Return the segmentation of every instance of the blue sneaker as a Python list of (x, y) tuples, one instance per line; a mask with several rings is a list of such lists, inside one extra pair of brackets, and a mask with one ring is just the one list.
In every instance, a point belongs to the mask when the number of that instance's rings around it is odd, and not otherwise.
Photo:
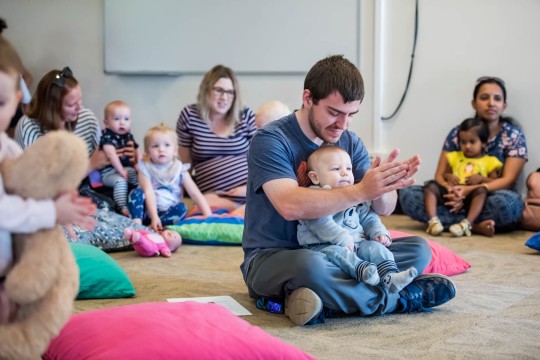
[(399, 292), (400, 297), (396, 312), (416, 312), (425, 311), (430, 312), (432, 308), (443, 304), (456, 297), (456, 288), (454, 282), (449, 278), (440, 274), (425, 274), (417, 277), (407, 286)]

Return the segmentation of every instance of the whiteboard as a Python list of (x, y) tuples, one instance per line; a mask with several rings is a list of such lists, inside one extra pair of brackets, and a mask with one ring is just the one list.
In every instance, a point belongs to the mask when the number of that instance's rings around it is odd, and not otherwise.
[(238, 73), (306, 73), (317, 60), (332, 54), (343, 54), (352, 62), (359, 65), (359, 0), (265, 0), (104, 0), (104, 73), (127, 74), (165, 74), (174, 75), (194, 73), (204, 73), (217, 64), (229, 66)]

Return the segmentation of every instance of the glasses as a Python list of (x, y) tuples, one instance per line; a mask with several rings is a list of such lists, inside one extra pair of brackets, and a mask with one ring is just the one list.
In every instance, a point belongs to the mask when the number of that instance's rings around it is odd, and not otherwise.
[(212, 90), (216, 95), (220, 97), (224, 95), (225, 94), (228, 96), (226, 97), (231, 97), (235, 96), (235, 90), (226, 90), (220, 87), (213, 87)]
[(73, 74), (70, 68), (66, 66), (67, 67), (64, 67), (60, 73), (56, 75), (52, 82), (53, 84), (57, 86), (62, 87), (65, 85), (65, 78), (67, 77), (71, 77), (74, 75)]
[(484, 77), (479, 77), (476, 81), (476, 86), (482, 83), (489, 82), (493, 81), (496, 82), (504, 88), (505, 86), (505, 81), (497, 77), (482, 76)]

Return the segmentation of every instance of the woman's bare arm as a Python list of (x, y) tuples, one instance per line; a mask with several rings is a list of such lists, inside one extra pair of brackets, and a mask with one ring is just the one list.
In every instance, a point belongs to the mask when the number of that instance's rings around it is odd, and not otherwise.
[(110, 164), (110, 162), (104, 151), (97, 149), (96, 149), (92, 154), (89, 159), (89, 166), (88, 173), (93, 172), (91, 171), (99, 170)]
[(182, 147), (181, 145), (178, 149), (178, 154), (181, 162), (186, 163), (192, 163), (191, 152), (191, 148), (187, 147)]
[(502, 174), (499, 178), (489, 181), (488, 189), (491, 191), (503, 189), (512, 189), (515, 185), (525, 165), (525, 159), (512, 157), (508, 157), (504, 163)]

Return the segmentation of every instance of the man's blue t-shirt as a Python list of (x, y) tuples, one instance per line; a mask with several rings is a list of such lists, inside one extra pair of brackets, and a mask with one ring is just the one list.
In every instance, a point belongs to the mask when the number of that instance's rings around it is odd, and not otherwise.
[[(258, 131), (251, 142), (248, 154), (248, 172), (246, 202), (245, 221), (242, 244), (245, 254), (244, 263), (240, 266), (245, 278), (251, 260), (258, 251), (274, 248), (288, 248), (293, 249), (300, 248), (297, 239), (297, 221), (287, 221), (277, 212), (264, 192), (261, 186), (266, 182), (277, 179), (288, 178), (296, 180), (298, 167), (319, 146), (307, 138), (302, 131), (294, 113), (279, 120), (273, 121)], [(348, 152), (352, 160), (355, 182), (359, 182), (370, 167), (369, 155), (361, 139), (351, 131), (345, 131), (336, 145)]]

